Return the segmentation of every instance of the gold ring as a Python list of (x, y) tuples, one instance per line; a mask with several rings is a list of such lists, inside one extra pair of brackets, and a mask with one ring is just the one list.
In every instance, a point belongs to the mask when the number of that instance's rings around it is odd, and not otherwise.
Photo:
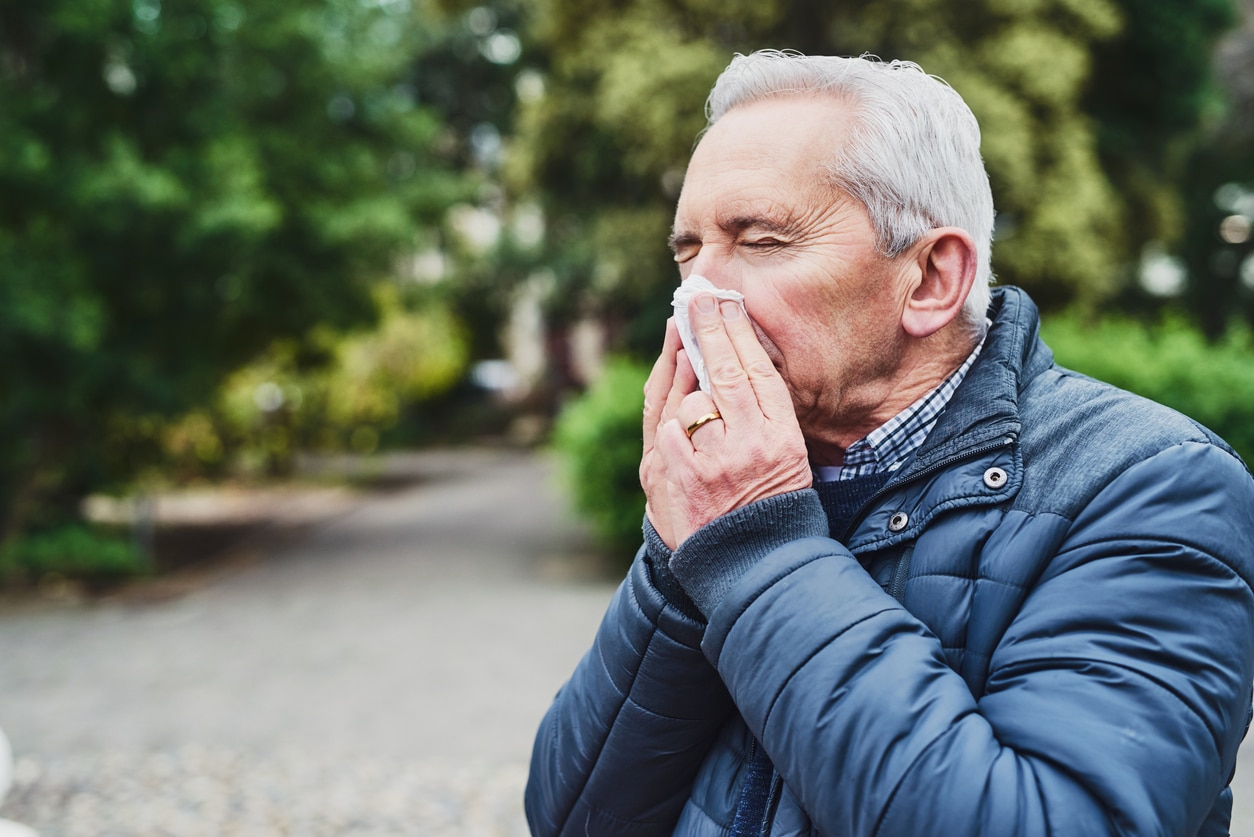
[(696, 430), (708, 423), (712, 421), (722, 419), (721, 414), (716, 410), (699, 418), (690, 424), (685, 431), (688, 438), (691, 439)]

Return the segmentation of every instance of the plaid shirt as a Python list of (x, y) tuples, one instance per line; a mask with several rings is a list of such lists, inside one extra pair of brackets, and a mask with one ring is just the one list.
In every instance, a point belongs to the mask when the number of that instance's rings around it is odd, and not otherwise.
[(844, 464), (837, 466), (821, 466), (816, 469), (816, 477), (822, 481), (844, 480), (898, 470), (923, 443), (985, 344), (982, 338), (960, 367), (939, 385), (865, 437), (851, 444), (845, 453)]

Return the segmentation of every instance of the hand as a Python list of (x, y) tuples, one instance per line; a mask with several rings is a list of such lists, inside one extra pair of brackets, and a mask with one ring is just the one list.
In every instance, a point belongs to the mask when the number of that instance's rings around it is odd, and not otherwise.
[[(700, 392), (673, 323), (669, 324), (663, 350), (645, 386), (644, 449), (640, 472), (647, 499), (647, 516), (663, 540), (673, 550), (698, 529), (720, 516), (756, 501), (812, 485), (812, 477), (805, 444), (786, 384), (778, 374), (738, 304), (699, 294), (689, 306), (692, 326), (710, 375), (712, 395)], [(722, 419), (708, 422), (688, 436), (685, 430), (696, 420), (717, 409)]]
[(698, 389), (698, 382), (695, 372), (684, 351), (674, 319), (670, 318), (667, 322), (663, 348), (646, 382), (644, 390), (645, 398), (643, 422), (643, 452), (640, 469), (640, 480), (646, 494), (646, 515), (663, 541), (673, 550), (677, 545), (671, 530), (669, 488), (665, 476), (665, 467), (656, 450), (657, 431), (662, 424), (673, 419), (685, 395)]

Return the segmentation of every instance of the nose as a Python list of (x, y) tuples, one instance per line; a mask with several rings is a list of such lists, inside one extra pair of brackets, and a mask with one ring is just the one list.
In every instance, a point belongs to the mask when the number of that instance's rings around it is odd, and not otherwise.
[(683, 266), (684, 270), (682, 274), (685, 279), (694, 275), (703, 276), (718, 288), (736, 289), (734, 272), (730, 267), (727, 256), (719, 252), (719, 247), (705, 246), (687, 263)]

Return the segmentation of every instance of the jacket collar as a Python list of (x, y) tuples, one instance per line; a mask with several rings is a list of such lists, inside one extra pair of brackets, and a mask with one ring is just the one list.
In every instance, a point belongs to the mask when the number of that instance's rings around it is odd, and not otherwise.
[(1020, 432), (1019, 395), (1026, 382), (1053, 364), (1052, 352), (1039, 340), (1039, 315), (1037, 307), (1023, 290), (1007, 285), (993, 290), (989, 313), (991, 324), (983, 350), (911, 465), (908, 471), (918, 471), (971, 449), (1000, 440), (1017, 440)]
[[(1017, 443), (1020, 432), (1019, 396), (1027, 382), (1052, 364), (1052, 354), (1038, 339), (1039, 318), (1036, 307), (1024, 292), (1011, 286), (994, 290), (989, 312), (991, 324), (983, 350), (912, 462), (889, 481), (889, 488), (911, 483), (918, 488), (887, 503), (866, 507), (846, 543), (854, 555), (881, 549), (915, 538), (941, 508), (1000, 503), (1017, 493), (1022, 481), (1022, 461)], [(988, 482), (988, 473), (995, 469), (1001, 471), (999, 487)], [(955, 471), (950, 469), (960, 460), (970, 460), (968, 466)]]

